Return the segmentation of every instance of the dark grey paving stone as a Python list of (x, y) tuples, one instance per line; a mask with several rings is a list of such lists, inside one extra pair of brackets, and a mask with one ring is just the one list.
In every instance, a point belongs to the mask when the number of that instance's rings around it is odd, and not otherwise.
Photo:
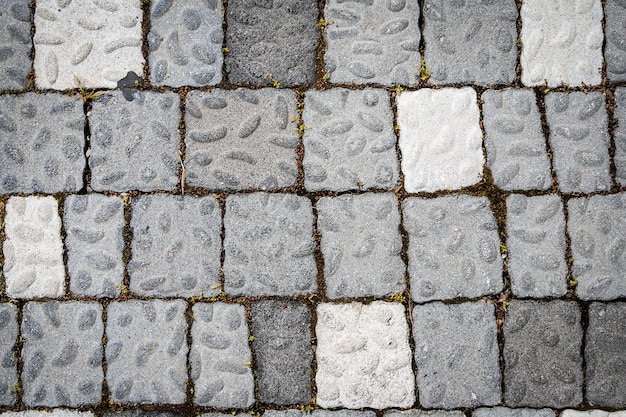
[(483, 104), (483, 114), (485, 134), (485, 146), (487, 153), (487, 164), (491, 170), (496, 185), (501, 189), (510, 190), (549, 189), (552, 181), (549, 161), (539, 113), (537, 108), (534, 90), (507, 89), (505, 90), (487, 90), (482, 94)]
[(102, 381), (104, 377), (102, 367), (102, 338), (104, 330), (102, 319), (102, 306), (94, 302), (78, 302), (74, 301), (62, 302), (51, 301), (46, 303), (28, 302), (24, 308), (22, 326), (22, 336), (25, 340), (22, 350), (23, 369), (21, 377), (23, 388), (23, 403), (28, 406), (47, 406), (51, 407), (64, 406), (74, 407), (99, 404), (101, 400)]
[(210, 297), (219, 293), (219, 284), (221, 241), (221, 210), (215, 198), (211, 196), (204, 197), (161, 195), (140, 195), (133, 200), (132, 207), (131, 227), (133, 232), (131, 247), (132, 258), (128, 265), (128, 270), (130, 277), (130, 289), (133, 293), (153, 297), (186, 297), (202, 295)]
[(228, 49), (225, 60), (229, 81), (234, 84), (248, 83), (252, 85), (272, 85), (274, 80), (279, 82), (284, 88), (314, 83), (316, 78), (316, 49), (319, 38), (316, 26), (319, 18), (318, 2), (313, 0), (269, 1), (231, 0), (228, 4), (226, 15), (227, 28), (226, 33), (226, 45)]
[(17, 365), (14, 349), (18, 335), (17, 310), (16, 306), (10, 303), (0, 303), (0, 333), (2, 336), (0, 339), (0, 406), (11, 406), (15, 404), (16, 400), (16, 393), (14, 385), (18, 382)]
[(303, 115), (303, 122), (306, 127), (303, 138), (305, 150), (303, 162), (306, 188), (311, 191), (329, 190), (338, 191), (378, 188), (393, 189), (398, 183), (398, 163), (392, 113), (389, 93), (380, 89), (351, 90), (339, 88), (323, 91), (311, 90), (306, 93)]
[(501, 397), (499, 359), (496, 319), (493, 304), (482, 301), (452, 305), (436, 303), (413, 306), (413, 335), (415, 342), (415, 360), (418, 371), (417, 376), (420, 404), (427, 408), (440, 408), (447, 409), (499, 404)]
[(321, 249), (324, 260), (324, 276), (326, 284), (326, 295), (331, 298), (377, 296), (382, 297), (404, 290), (405, 286), (404, 278), (405, 266), (400, 256), (402, 241), (398, 228), (400, 221), (397, 200), (393, 194), (376, 194), (368, 193), (359, 196), (343, 195), (335, 198), (325, 197), (317, 201), (318, 219), (318, 227), (321, 232)]
[(586, 193), (607, 190), (611, 187), (611, 180), (609, 171), (610, 159), (608, 151), (610, 140), (608, 133), (608, 118), (605, 106), (605, 97), (599, 92), (574, 92), (568, 93), (556, 92), (547, 94), (545, 101), (547, 122), (550, 129), (550, 144), (553, 155), (553, 164), (559, 183), (559, 189), (564, 193), (577, 192), (582, 192)]
[(187, 96), (186, 107), (186, 180), (189, 185), (215, 189), (237, 190), (250, 189), (269, 189), (294, 185), (297, 177), (296, 151), (299, 141), (296, 126), (292, 118), (296, 113), (295, 93), (287, 90), (267, 89), (254, 90), (244, 89), (235, 90), (214, 90), (210, 92), (193, 91)]
[(495, 407), (493, 408), (480, 408), (474, 411), (472, 415), (474, 417), (555, 417), (555, 411), (546, 408), (542, 409), (521, 408), (515, 409), (503, 407)]
[(317, 269), (313, 255), (315, 244), (313, 237), (313, 217), (310, 199), (290, 194), (276, 194), (254, 193), (229, 196), (226, 201), (226, 210), (224, 220), (225, 233), (224, 244), (225, 256), (223, 265), (225, 286), (224, 291), (230, 295), (279, 295), (283, 296), (314, 293), (317, 288)]
[(626, 81), (626, 37), (623, 30), (626, 26), (626, 3), (622, 0), (607, 0), (604, 6), (605, 38), (604, 56), (606, 63), (608, 79), (614, 82)]
[(0, 97), (0, 143), (2, 147), (0, 154), (0, 192), (4, 194), (17, 193), (39, 193), (76, 192), (83, 187), (83, 174), (85, 166), (84, 145), (84, 129), (85, 119), (80, 99), (63, 95), (27, 93), (22, 95), (5, 95)]
[(124, 204), (121, 198), (114, 196), (107, 196), (96, 194), (71, 195), (66, 198), (64, 208), (64, 226), (66, 234), (65, 243), (67, 250), (67, 267), (70, 280), (70, 289), (73, 294), (78, 296), (103, 297), (113, 298), (119, 295), (124, 275), (123, 253), (124, 247), (123, 234), (124, 222)]
[(133, 300), (122, 302), (112, 302), (107, 309), (107, 322), (106, 331), (107, 339), (106, 352), (107, 372), (106, 377), (112, 401), (127, 404), (180, 404), (186, 401), (187, 372), (186, 367), (188, 347), (186, 342), (187, 328), (185, 317), (186, 303), (181, 300), (168, 301), (158, 300), (143, 301)]
[(179, 96), (172, 92), (158, 93), (141, 91), (134, 93), (132, 101), (125, 100), (121, 91), (113, 91), (94, 100), (92, 112), (89, 117), (91, 132), (91, 154), (89, 158), (89, 165), (91, 169), (91, 187), (96, 191), (112, 190), (121, 192), (132, 190), (146, 191), (163, 190), (173, 190), (179, 183), (178, 175), (180, 139), (177, 131), (180, 119)]
[(303, 303), (292, 301), (261, 301), (253, 303), (251, 307), (252, 321), (253, 348), (256, 354), (258, 393), (260, 402), (282, 405), (299, 404), (309, 404), (312, 396), (311, 388), (313, 352), (311, 348), (311, 312)]
[(614, 160), (616, 168), (616, 182), (622, 186), (626, 186), (626, 88), (620, 87), (615, 90), (615, 99), (616, 103), (614, 112), (614, 116), (618, 121), (618, 125), (614, 132), (615, 151)]
[(0, 15), (0, 90), (13, 89), (21, 89), (27, 87), (27, 81), (26, 76), (30, 70), (32, 65), (32, 61), (30, 56), (32, 48), (31, 37), (30, 33), (31, 29), (32, 14), (30, 8), (30, 4), (28, 0), (0, 0), (0, 8), (3, 12)]
[(511, 407), (539, 407), (561, 408), (578, 405), (582, 400), (582, 387), (583, 379), (581, 349), (582, 339), (581, 315), (577, 303), (557, 300), (547, 302), (512, 300), (506, 312), (504, 324), (504, 357), (505, 363), (504, 380), (505, 384), (504, 401)]
[(464, 413), (459, 410), (429, 410), (411, 409), (409, 410), (392, 410), (385, 412), (384, 416), (387, 417), (463, 417)]

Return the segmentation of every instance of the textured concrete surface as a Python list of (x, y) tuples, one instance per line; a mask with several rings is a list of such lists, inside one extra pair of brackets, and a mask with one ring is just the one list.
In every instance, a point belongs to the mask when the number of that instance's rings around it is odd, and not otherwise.
[(614, 116), (618, 121), (618, 126), (614, 134), (615, 149), (614, 162), (616, 169), (616, 181), (622, 186), (626, 186), (626, 88), (622, 87), (620, 88), (616, 88), (615, 96), (616, 102)]
[(516, 408), (516, 409), (501, 407), (496, 407), (492, 408), (480, 408), (473, 412), (473, 417), (555, 417), (556, 413), (552, 410), (544, 408), (545, 409)]
[(17, 365), (15, 354), (13, 350), (14, 346), (17, 341), (18, 334), (17, 307), (9, 303), (2, 303), (0, 306), (0, 331), (3, 337), (0, 340), (0, 405), (5, 406), (9, 406), (14, 404), (16, 400), (16, 391), (14, 385), (18, 382)]
[(0, 68), (2, 77), (0, 77), (0, 90), (9, 89), (20, 89), (26, 87), (27, 83), (27, 75), (32, 65), (31, 51), (32, 47), (30, 36), (30, 31), (32, 19), (32, 14), (28, 0), (2, 0), (0, 3), (0, 8), (3, 12), (0, 16)]
[(604, 53), (607, 69), (607, 78), (613, 81), (626, 81), (626, 38), (624, 35), (623, 29), (626, 24), (626, 2), (619, 0), (608, 0), (605, 5), (605, 36), (606, 40)]

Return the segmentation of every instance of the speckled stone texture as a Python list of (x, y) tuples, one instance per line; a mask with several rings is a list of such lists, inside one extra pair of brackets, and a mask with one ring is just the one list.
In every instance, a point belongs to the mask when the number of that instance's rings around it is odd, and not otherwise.
[(15, 404), (16, 400), (16, 391), (13, 385), (18, 382), (17, 365), (16, 357), (13, 349), (18, 339), (17, 307), (10, 303), (0, 303), (0, 333), (2, 336), (0, 339), (0, 406), (11, 406)]
[(615, 82), (626, 81), (626, 36), (623, 31), (626, 26), (626, 2), (622, 0), (606, 0), (604, 18), (605, 24), (605, 37), (606, 39), (604, 53), (607, 69), (607, 76), (609, 80)]
[(341, 410), (328, 410), (318, 409), (308, 412), (294, 409), (280, 411), (276, 410), (268, 410), (263, 413), (263, 417), (304, 417), (307, 415), (314, 417), (374, 417), (375, 413), (371, 411)]
[(582, 339), (581, 314), (577, 303), (557, 300), (547, 302), (512, 300), (507, 309), (504, 322), (504, 355), (505, 365), (504, 378), (505, 386), (504, 399), (508, 406), (515, 407), (523, 406), (560, 408), (579, 405), (582, 401), (582, 389), (583, 379), (581, 349)]
[(622, 87), (616, 88), (615, 95), (615, 102), (614, 117), (618, 120), (618, 125), (614, 132), (615, 151), (614, 160), (616, 168), (616, 181), (622, 186), (626, 186), (626, 88)]
[(515, 409), (502, 407), (495, 407), (493, 408), (480, 408), (474, 411), (472, 415), (474, 417), (555, 417), (555, 411), (546, 408), (542, 409), (520, 408)]
[(393, 410), (385, 412), (384, 416), (387, 417), (463, 417), (464, 413), (459, 410), (431, 410), (411, 409), (409, 410)]
[(136, 410), (131, 410), (119, 411), (111, 412), (104, 414), (104, 417), (182, 417), (182, 415), (177, 413), (170, 412), (156, 411), (147, 411), (138, 409)]
[(32, 16), (28, 0), (0, 0), (0, 8), (3, 12), (0, 16), (0, 90), (13, 89), (21, 89), (27, 87), (27, 81), (26, 77), (31, 68), (32, 64), (31, 54), (32, 46), (30, 35)]
[(561, 414), (562, 417), (626, 417), (626, 410), (622, 410), (613, 412), (610, 412), (602, 410), (589, 410), (585, 411), (571, 410), (564, 410)]
[(9, 411), (5, 413), (0, 414), (1, 417), (94, 417), (95, 415), (91, 412), (82, 412), (64, 409), (53, 409), (49, 411), (35, 410), (30, 410), (17, 412)]

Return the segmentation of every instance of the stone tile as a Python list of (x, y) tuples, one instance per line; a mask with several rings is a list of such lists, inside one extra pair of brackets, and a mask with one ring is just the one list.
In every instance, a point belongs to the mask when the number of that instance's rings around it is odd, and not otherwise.
[(70, 279), (70, 290), (76, 296), (105, 297), (113, 298), (119, 295), (124, 275), (123, 252), (124, 248), (123, 231), (125, 225), (123, 200), (115, 196), (107, 196), (96, 194), (71, 195), (66, 198), (64, 208), (64, 226), (66, 234), (65, 242), (67, 249), (67, 266)]
[(556, 300), (547, 302), (512, 300), (506, 311), (504, 323), (504, 337), (505, 341), (503, 354), (505, 362), (504, 380), (505, 384), (504, 400), (510, 407), (542, 407), (561, 408), (578, 405), (582, 400), (582, 389), (583, 379), (581, 349), (582, 339), (581, 316), (578, 305), (574, 302)]
[(505, 90), (487, 90), (482, 94), (485, 137), (485, 146), (487, 154), (487, 165), (491, 170), (496, 185), (500, 188), (506, 190), (513, 190), (548, 189), (552, 182), (550, 165), (535, 96), (533, 90), (507, 89)]
[(621, 278), (626, 268), (626, 258), (624, 254), (626, 247), (626, 194), (621, 194), (570, 199), (568, 203), (568, 222), (567, 226), (571, 242), (573, 262), (573, 276), (578, 282), (576, 289), (578, 297), (585, 300), (597, 299), (602, 300), (608, 300), (626, 296), (626, 281)]
[(522, 82), (527, 86), (547, 85), (552, 88), (561, 85), (569, 86), (596, 85), (601, 83), (602, 52), (603, 38), (602, 25), (603, 13), (601, 0), (579, 0), (574, 3), (565, 1), (553, 2), (546, 2), (542, 0), (524, 0), (521, 9), (521, 18), (523, 23), (521, 31), (522, 50), (521, 54)]
[(325, 4), (324, 17), (327, 23), (325, 30), (327, 48), (324, 55), (325, 69), (330, 72), (330, 83), (354, 83), (358, 84), (375, 83), (390, 86), (396, 84), (415, 86), (420, 80), (421, 55), (418, 51), (420, 40), (420, 31), (418, 23), (420, 15), (420, 8), (416, 2), (396, 1), (386, 2), (378, 1), (346, 3), (340, 0), (331, 0)]
[(133, 235), (131, 246), (132, 258), (128, 266), (130, 278), (130, 289), (133, 293), (153, 297), (189, 297), (195, 295), (213, 296), (219, 293), (219, 284), (221, 241), (221, 211), (218, 203), (214, 197), (210, 196), (199, 198), (191, 196), (153, 195), (141, 195), (133, 200), (131, 224)]
[(2, 336), (0, 339), (0, 406), (11, 406), (15, 404), (16, 400), (16, 391), (14, 385), (18, 382), (17, 365), (14, 348), (18, 338), (17, 307), (10, 303), (0, 303), (0, 333)]
[(61, 223), (58, 211), (57, 201), (52, 197), (31, 197), (11, 197), (6, 205), (5, 229), (6, 239), (3, 243), (4, 265), (3, 269), (7, 296), (14, 298), (60, 297), (64, 294), (65, 269), (63, 263), (63, 246), (61, 240)]
[(306, 188), (311, 191), (329, 190), (334, 191), (357, 190), (376, 188), (391, 189), (395, 187), (399, 180), (396, 146), (397, 139), (394, 133), (393, 120), (389, 93), (379, 89), (351, 90), (340, 88), (323, 91), (313, 90), (306, 92), (302, 123), (310, 129), (305, 129), (303, 139), (305, 151), (303, 161)]
[(429, 410), (411, 409), (409, 410), (393, 410), (385, 412), (384, 416), (387, 417), (462, 417), (466, 414), (459, 410), (448, 411), (450, 410)]
[(622, 0), (607, 0), (604, 6), (605, 37), (606, 37), (604, 53), (607, 69), (607, 76), (609, 80), (615, 82), (626, 81), (626, 38), (624, 34), (624, 27), (626, 27), (626, 3)]
[(451, 305), (436, 303), (413, 306), (413, 335), (415, 342), (415, 360), (418, 371), (417, 376), (420, 404), (427, 408), (440, 408), (447, 409), (499, 404), (501, 396), (496, 317), (493, 305), (487, 302), (476, 302)]
[(249, 295), (253, 296), (272, 295), (285, 296), (299, 294), (310, 294), (317, 290), (317, 268), (314, 258), (315, 242), (313, 238), (313, 217), (311, 203), (308, 198), (289, 194), (276, 194), (254, 193), (229, 196), (226, 200), (226, 210), (224, 220), (225, 233), (224, 244), (225, 257), (223, 266), (225, 286), (224, 291), (230, 295)]
[(614, 161), (616, 168), (616, 180), (619, 185), (626, 186), (626, 88), (620, 87), (615, 90), (615, 99), (616, 103), (614, 112), (614, 116), (617, 120), (618, 124), (614, 131), (615, 152)]
[(546, 408), (542, 409), (520, 408), (515, 409), (502, 407), (495, 407), (493, 408), (480, 408), (474, 411), (472, 415), (474, 417), (556, 417), (555, 412), (552, 410)]
[(36, 31), (33, 41), (35, 48), (34, 66), (37, 86), (42, 89), (51, 88), (59, 90), (77, 88), (77, 84), (90, 88), (98, 87), (113, 88), (117, 87), (117, 81), (125, 77), (130, 70), (140, 75), (143, 71), (142, 40), (142, 13), (140, 0), (121, 1), (117, 0), (98, 0), (90, 2), (60, 0), (37, 0), (34, 22)]
[(482, 177), (484, 158), (482, 148), (482, 134), (479, 124), (479, 113), (475, 91), (469, 87), (464, 88), (422, 89), (416, 91), (399, 93), (397, 99), (398, 125), (400, 129), (399, 143), (402, 156), (402, 168), (405, 178), (405, 190), (410, 193), (457, 189), (478, 183)]
[(313, 352), (311, 348), (311, 312), (304, 304), (294, 301), (271, 300), (254, 302), (251, 307), (253, 341), (252, 346), (255, 352), (257, 364), (256, 379), (258, 386), (259, 402), (281, 405), (300, 404), (309, 404), (312, 397), (311, 387)]
[(440, 0), (427, 0), (424, 5), (424, 21), (425, 61), (430, 73), (430, 81), (436, 84), (447, 84), (460, 83), (485, 85), (496, 84), (511, 84), (515, 79), (515, 70), (517, 58), (516, 40), (517, 36), (516, 22), (518, 17), (518, 11), (514, 0), (503, 0), (496, 2), (484, 2), (476, 0), (451, 2)]
[(149, 62), (151, 69), (150, 78), (153, 85), (165, 85), (173, 87), (215, 85), (221, 81), (223, 60), (222, 45), (223, 39), (222, 22), (224, 12), (220, 2), (214, 1), (189, 0), (179, 0), (175, 1), (151, 2), (151, 27), (147, 37), (149, 48)]
[(626, 410), (622, 410), (611, 412), (606, 411), (602, 410), (589, 410), (585, 411), (573, 410), (564, 410), (561, 414), (562, 417), (626, 417)]
[(24, 308), (22, 327), (22, 336), (25, 340), (21, 354), (23, 369), (21, 377), (23, 388), (23, 403), (28, 406), (47, 406), (51, 407), (64, 406), (74, 407), (99, 404), (101, 400), (102, 390), (102, 383), (104, 376), (102, 368), (102, 339), (104, 328), (102, 320), (102, 307), (99, 303), (70, 301), (60, 302), (52, 301), (45, 303), (27, 303)]
[(116, 91), (100, 97), (94, 101), (92, 111), (89, 117), (91, 130), (91, 154), (89, 158), (89, 165), (91, 169), (91, 185), (94, 191), (112, 190), (121, 192), (132, 190), (146, 191), (163, 190), (173, 190), (179, 183), (178, 172), (180, 143), (178, 129), (180, 119), (179, 98), (174, 92), (157, 93), (148, 91), (134, 93), (132, 101), (125, 100), (121, 91)]
[(17, 412), (12, 411), (8, 411), (0, 414), (0, 417), (94, 417), (95, 415), (91, 412), (83, 412), (71, 410), (63, 409), (52, 409), (48, 411), (40, 410), (29, 410)]
[(403, 202), (404, 226), (408, 233), (409, 239), (408, 255), (409, 261), (408, 270), (411, 283), (412, 299), (417, 302), (465, 297), (470, 298), (497, 293), (502, 290), (502, 261), (499, 248), (500, 243), (495, 219), (489, 207), (489, 200), (485, 197), (476, 197), (465, 195), (458, 195), (429, 199), (409, 198)]
[(32, 48), (30, 34), (32, 18), (29, 1), (27, 0), (0, 0), (0, 10), (7, 11), (0, 16), (0, 90), (13, 89), (22, 89), (28, 86), (26, 77), (31, 68), (32, 64), (31, 54)]
[(79, 99), (62, 95), (26, 93), (22, 95), (8, 95), (0, 96), (0, 143), (2, 147), (0, 154), (0, 192), (4, 194), (15, 193), (40, 193), (77, 192), (83, 187), (83, 173), (85, 168), (84, 145), (84, 128), (85, 120), (82, 105)]
[(183, 415), (171, 412), (153, 411), (148, 411), (137, 409), (135, 410), (130, 410), (110, 412), (104, 414), (104, 417), (181, 417)]
[(113, 302), (108, 306), (106, 331), (107, 339), (106, 352), (107, 372), (106, 377), (112, 401), (125, 404), (183, 404), (186, 400), (187, 371), (186, 367), (188, 347), (186, 343), (187, 325), (185, 318), (186, 303), (181, 300), (168, 301), (156, 300), (144, 301), (132, 300), (123, 302)]
[(405, 266), (400, 256), (402, 248), (402, 240), (398, 230), (400, 222), (397, 200), (393, 194), (376, 194), (368, 193), (361, 195), (343, 195), (335, 198), (325, 197), (317, 201), (318, 219), (318, 226), (321, 233), (321, 251), (324, 258), (324, 277), (326, 285), (326, 295), (331, 298), (376, 296), (381, 297), (405, 290), (404, 278)]
[(268, 410), (263, 413), (263, 417), (304, 417), (307, 415), (314, 417), (374, 417), (375, 413), (372, 411), (361, 411), (341, 409), (342, 410), (329, 410), (317, 409), (310, 412), (306, 412), (295, 409), (291, 409), (287, 410)]

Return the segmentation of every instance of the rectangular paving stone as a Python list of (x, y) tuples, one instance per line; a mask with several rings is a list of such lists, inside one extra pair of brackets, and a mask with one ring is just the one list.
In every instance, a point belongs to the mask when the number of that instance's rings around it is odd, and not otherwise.
[(136, 410), (130, 410), (110, 412), (103, 415), (106, 417), (182, 417), (182, 415), (177, 413), (170, 412), (154, 411), (147, 411), (138, 409)]
[(626, 27), (626, 2), (619, 0), (607, 0), (604, 6), (605, 37), (604, 58), (606, 62), (607, 72), (607, 78), (612, 82), (626, 81), (626, 38), (624, 34), (624, 27)]
[(614, 163), (616, 167), (616, 172), (615, 174), (617, 183), (622, 186), (626, 186), (626, 88), (620, 87), (615, 89), (615, 101), (614, 116), (617, 120), (618, 124), (614, 131), (615, 152), (614, 157)]
[(10, 303), (0, 303), (0, 333), (3, 337), (0, 337), (0, 406), (11, 406), (15, 404), (16, 400), (16, 390), (14, 385), (18, 383), (17, 364), (14, 348), (18, 338), (17, 307)]
[(601, 410), (589, 410), (585, 411), (573, 410), (564, 410), (561, 414), (562, 417), (626, 417), (626, 410), (621, 410), (612, 412)]
[(385, 417), (462, 417), (466, 414), (459, 410), (429, 410), (411, 409), (409, 410), (396, 410), (386, 411), (384, 414)]
[(554, 417), (556, 416), (554, 411), (546, 408), (541, 409), (521, 408), (515, 408), (517, 409), (502, 407), (495, 407), (493, 408), (479, 408), (473, 412), (472, 417)]
[(30, 35), (32, 16), (30, 8), (30, 4), (28, 0), (0, 0), (0, 10), (4, 11), (0, 17), (0, 90), (18, 89), (22, 89), (26, 87), (28, 82), (26, 77), (30, 70), (32, 65), (31, 53), (32, 49), (32, 45)]
[(63, 409), (52, 409), (48, 411), (42, 410), (29, 410), (16, 412), (14, 411), (10, 411), (0, 414), (0, 417), (94, 417), (95, 415), (91, 412), (87, 411), (87, 412)]
[(314, 417), (374, 417), (375, 413), (372, 411), (340, 410), (328, 410), (318, 409), (308, 412), (295, 409), (289, 409), (287, 410), (268, 410), (263, 413), (263, 417), (304, 417), (307, 415)]

